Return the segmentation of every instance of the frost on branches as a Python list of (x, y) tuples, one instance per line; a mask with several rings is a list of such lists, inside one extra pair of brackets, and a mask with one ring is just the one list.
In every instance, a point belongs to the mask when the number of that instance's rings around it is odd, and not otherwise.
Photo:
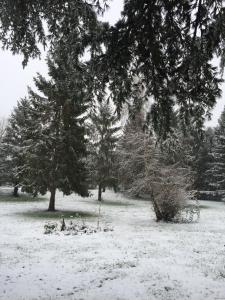
[[(143, 130), (143, 123), (140, 114), (136, 120), (130, 120), (125, 127), (123, 136), (120, 143), (118, 151), (119, 159), (119, 169), (121, 186), (124, 192), (134, 197), (148, 196), (152, 202), (157, 221), (173, 221), (178, 214), (186, 207), (187, 203), (188, 195), (186, 191), (188, 179), (188, 168), (183, 165), (180, 161), (176, 161), (175, 156), (168, 155), (168, 145), (165, 146), (157, 144), (157, 138), (147, 130)], [(172, 150), (175, 154), (175, 149)]]

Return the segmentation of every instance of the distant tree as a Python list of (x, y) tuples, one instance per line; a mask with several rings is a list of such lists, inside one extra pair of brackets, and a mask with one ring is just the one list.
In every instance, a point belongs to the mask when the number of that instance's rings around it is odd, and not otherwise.
[(24, 163), (24, 158), (25, 154), (23, 144), (24, 141), (32, 137), (32, 133), (30, 129), (32, 124), (32, 122), (29, 116), (29, 100), (25, 98), (18, 101), (17, 106), (16, 106), (8, 120), (5, 135), (2, 141), (1, 154), (4, 158), (3, 166), (4, 182), (10, 184), (14, 185), (14, 189), (13, 196), (18, 197), (19, 184), (21, 180), (20, 171)]
[(6, 119), (2, 118), (1, 120), (0, 118), (0, 185), (4, 183), (5, 183), (6, 178), (5, 169), (5, 161), (6, 159), (3, 148), (3, 140), (5, 136), (6, 130), (6, 126), (7, 122)]
[(101, 201), (102, 199), (102, 191), (104, 191), (106, 187), (111, 187), (116, 188), (117, 183), (116, 168), (116, 153), (115, 151), (118, 139), (118, 135), (120, 128), (118, 125), (118, 119), (113, 113), (110, 105), (105, 102), (102, 102), (97, 109), (97, 112), (92, 112), (90, 116), (90, 145), (89, 162), (89, 166), (91, 181), (98, 185), (98, 200)]
[(142, 113), (139, 113), (135, 118), (127, 121), (123, 130), (123, 133), (119, 142), (117, 151), (119, 163), (119, 173), (120, 183), (122, 190), (133, 196), (138, 197), (142, 188), (142, 184), (140, 184), (137, 175), (141, 170), (141, 179), (143, 175), (144, 177), (143, 171), (145, 167), (144, 154), (144, 142), (150, 139), (149, 138), (148, 134), (144, 133), (143, 128), (144, 125)]
[(212, 150), (214, 143), (214, 131), (212, 128), (208, 128), (204, 133), (204, 137), (199, 144), (193, 155), (194, 156), (192, 168), (194, 173), (193, 188), (194, 189), (200, 191), (210, 191), (212, 187), (208, 186), (211, 179), (208, 172), (209, 166), (213, 160), (212, 155)]
[(209, 168), (207, 172), (208, 182), (209, 180), (209, 186), (210, 186), (212, 190), (220, 191), (221, 190), (225, 191), (225, 110), (224, 110), (221, 115), (219, 120), (219, 124), (215, 131), (211, 153), (211, 160), (208, 165), (209, 165)]
[(1, 118), (0, 121), (0, 144), (2, 141), (6, 131), (7, 121), (5, 118)]
[(210, 163), (210, 168), (207, 175), (208, 175), (209, 179), (209, 185), (211, 188), (211, 190), (215, 190), (217, 191), (221, 190), (225, 190), (225, 175), (224, 177), (225, 171), (225, 136), (221, 135), (220, 135), (216, 133), (215, 140), (215, 144), (212, 150), (212, 160)]

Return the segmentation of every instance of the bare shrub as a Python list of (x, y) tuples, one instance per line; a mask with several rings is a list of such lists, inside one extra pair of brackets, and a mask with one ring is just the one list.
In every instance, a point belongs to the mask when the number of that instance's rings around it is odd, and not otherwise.
[(172, 221), (179, 212), (184, 209), (188, 198), (185, 191), (188, 179), (188, 168), (183, 167), (181, 163), (172, 162), (168, 161), (165, 152), (163, 152), (161, 148), (156, 145), (156, 141), (154, 137), (139, 131), (138, 135), (135, 133), (130, 136), (126, 135), (123, 139), (128, 143), (128, 138), (132, 138), (132, 146), (128, 147), (121, 147), (120, 152), (121, 160), (119, 172), (120, 171), (121, 184), (123, 184), (123, 188), (128, 195), (137, 197), (143, 195), (148, 195), (152, 202), (157, 221)]
[[(192, 175), (190, 171), (189, 162), (191, 157), (188, 143), (183, 143), (182, 138), (179, 134), (175, 134), (162, 143), (158, 141), (156, 136), (150, 131), (146, 130), (144, 131), (141, 126), (136, 126), (139, 124), (130, 122), (126, 127), (118, 148), (119, 166), (119, 174), (121, 186), (123, 191), (130, 196), (139, 197), (148, 195), (152, 202), (157, 221), (164, 221), (169, 222), (173, 221), (184, 212), (187, 210), (188, 202), (191, 198), (188, 191), (190, 187)], [(191, 217), (191, 209), (189, 206), (189, 214)]]
[(153, 194), (152, 192), (152, 198), (153, 208), (156, 215), (157, 221), (163, 220), (164, 221), (169, 222), (167, 221), (172, 221), (177, 215), (180, 211), (184, 209), (186, 202), (186, 195), (184, 190), (180, 188), (176, 185), (171, 183), (167, 184), (163, 184), (158, 187), (158, 191)]

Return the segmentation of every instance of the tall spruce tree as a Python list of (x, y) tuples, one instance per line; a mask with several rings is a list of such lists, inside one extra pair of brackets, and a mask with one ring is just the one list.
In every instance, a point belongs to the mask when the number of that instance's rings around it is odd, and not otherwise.
[(98, 200), (101, 201), (102, 199), (102, 191), (107, 187), (113, 187), (115, 190), (117, 183), (116, 162), (116, 154), (115, 150), (118, 139), (118, 135), (120, 128), (118, 125), (118, 119), (113, 113), (110, 105), (103, 101), (99, 106), (96, 112), (92, 112), (90, 116), (91, 123), (90, 126), (90, 143), (89, 164), (90, 176), (92, 183), (98, 184)]
[[(86, 181), (86, 170), (84, 164), (84, 159), (86, 152), (85, 125), (84, 125), (88, 99), (84, 76), (85, 72), (84, 66), (77, 61), (72, 65), (62, 54), (53, 60), (49, 59), (48, 62), (50, 81), (39, 75), (34, 79), (38, 92), (29, 89), (29, 95), (26, 101), (28, 106), (26, 119), (24, 119), (24, 125), (20, 128), (19, 133), (24, 131), (29, 133), (27, 136), (21, 135), (21, 140), (20, 149), (22, 150), (24, 161), (17, 165), (20, 183), (25, 191), (33, 193), (38, 193), (45, 194), (48, 190), (51, 193), (48, 211), (55, 211), (55, 197), (56, 189), (62, 190), (65, 195), (75, 192), (82, 196), (88, 196)], [(13, 123), (9, 122), (9, 130), (13, 131)], [(16, 109), (21, 114), (19, 105)]]

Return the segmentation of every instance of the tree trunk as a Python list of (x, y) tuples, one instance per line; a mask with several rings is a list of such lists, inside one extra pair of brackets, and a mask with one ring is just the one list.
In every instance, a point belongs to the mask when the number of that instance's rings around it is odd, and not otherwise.
[(33, 198), (36, 198), (38, 194), (38, 192), (36, 190), (33, 194)]
[(13, 195), (14, 197), (18, 197), (19, 196), (18, 193), (18, 189), (19, 189), (18, 185), (15, 185), (14, 188)]
[(156, 215), (156, 220), (157, 222), (162, 220), (163, 218), (163, 217), (160, 210), (156, 200), (155, 199), (153, 191), (151, 191), (151, 194), (153, 206), (154, 211)]
[(98, 195), (98, 201), (102, 201), (102, 189), (101, 184), (99, 184)]
[(56, 189), (54, 188), (50, 190), (51, 194), (49, 204), (48, 211), (55, 211), (55, 199)]
[(154, 200), (153, 201), (153, 205), (154, 211), (156, 215), (156, 221), (158, 222), (162, 220), (163, 218), (158, 206), (157, 202)]

